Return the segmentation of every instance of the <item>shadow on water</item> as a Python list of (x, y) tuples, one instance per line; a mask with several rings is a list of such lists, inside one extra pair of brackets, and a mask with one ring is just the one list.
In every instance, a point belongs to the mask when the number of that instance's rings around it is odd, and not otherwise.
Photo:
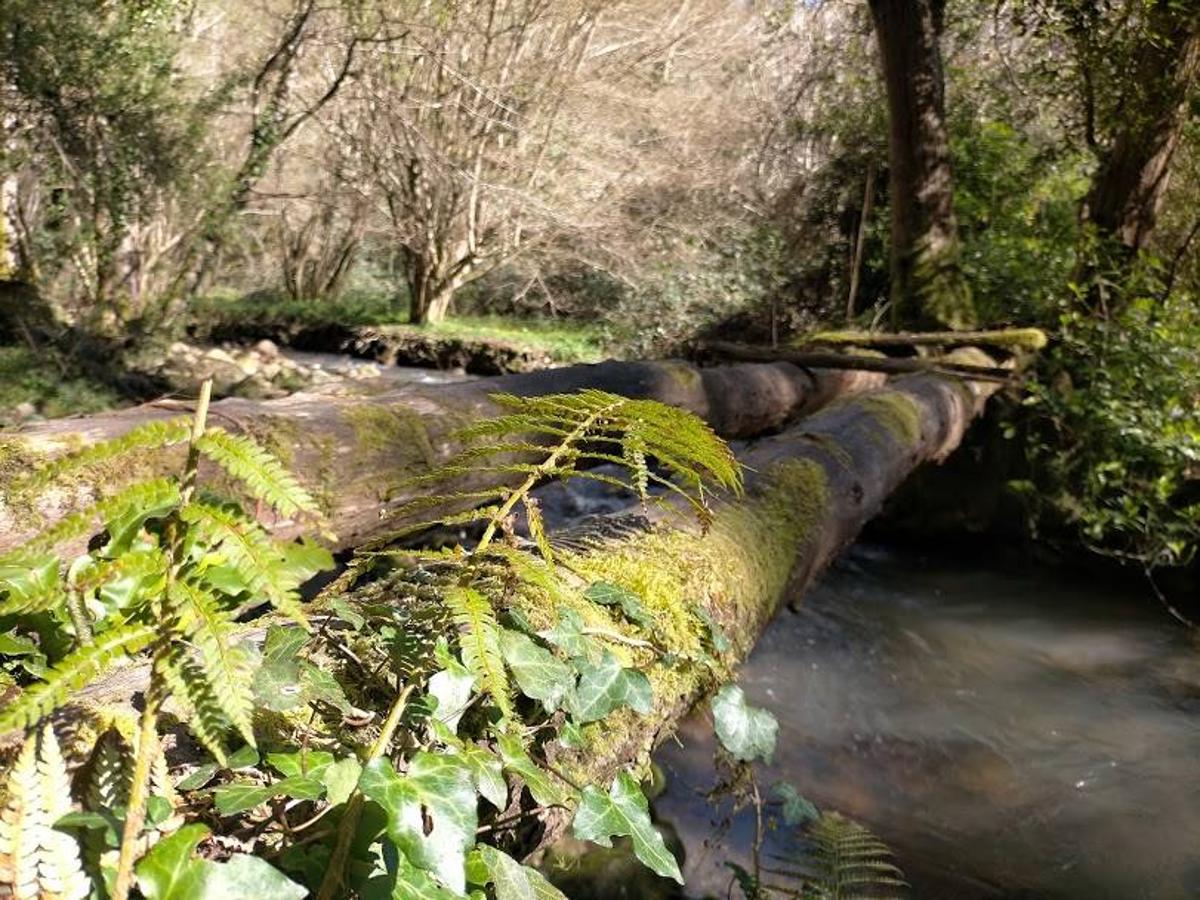
[[(918, 898), (1179, 898), (1200, 896), (1200, 694), (1200, 654), (1185, 632), (1131, 588), (1045, 570), (1003, 571), (993, 563), (934, 561), (861, 545), (827, 576), (798, 612), (779, 615), (739, 675), (751, 701), (773, 711), (781, 723), (774, 764), (762, 768), (760, 781), (788, 780), (820, 806), (853, 816), (892, 844)], [(654, 805), (659, 818), (675, 827), (685, 847), (689, 895), (725, 897), (729, 882), (726, 860), (747, 865), (754, 831), (753, 812), (715, 808), (703, 797), (715, 782), (711, 721), (697, 713), (655, 757), (667, 774), (667, 789)], [(768, 835), (766, 852), (787, 854), (794, 839), (782, 828)]]

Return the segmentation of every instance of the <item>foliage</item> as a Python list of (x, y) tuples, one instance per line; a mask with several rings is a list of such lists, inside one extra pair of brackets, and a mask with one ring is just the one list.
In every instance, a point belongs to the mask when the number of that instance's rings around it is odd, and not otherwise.
[(889, 848), (865, 827), (837, 813), (824, 813), (809, 826), (805, 833), (808, 846), (800, 862), (809, 871), (804, 896), (826, 900), (855, 900), (865, 898), (897, 897), (906, 886), (902, 873), (891, 861), (892, 854)]
[(749, 762), (759, 758), (769, 763), (774, 752), (779, 723), (769, 711), (749, 706), (742, 689), (734, 685), (724, 685), (711, 702), (716, 734), (722, 745), (736, 761)]
[(1062, 316), (1059, 340), (1043, 361), (1026, 401), (1031, 416), (1023, 425), (1032, 468), (1032, 481), (1016, 484), (1046, 523), (1065, 522), (1093, 549), (1147, 567), (1187, 564), (1200, 544), (1200, 494), (1195, 490), (1200, 473), (1200, 399), (1195, 392), (1200, 365), (1200, 322), (1190, 298), (1180, 296), (1165, 302), (1147, 296), (1129, 304), (1110, 322), (1067, 309)]
[(60, 358), (49, 349), (35, 351), (20, 346), (0, 346), (0, 428), (12, 424), (18, 424), (26, 417), (18, 414), (18, 407), (32, 407), (35, 415), (52, 418), (97, 412), (118, 406), (121, 400), (115, 392), (74, 371), (67, 361)]
[[(0, 647), (20, 693), (0, 716), (0, 728), (28, 727), (36, 742), (46, 719), (117, 660), (150, 659), (150, 684), (136, 737), (109, 726), (95, 742), (72, 791), (82, 809), (63, 820), (79, 835), (78, 876), (101, 897), (126, 897), (131, 874), (146, 898), (241, 896), (426, 897), (441, 900), (489, 892), (499, 900), (562, 898), (544, 879), (480, 838), (481, 817), (496, 811), (485, 832), (556, 806), (574, 810), (577, 835), (603, 843), (628, 835), (638, 855), (658, 873), (679, 879), (678, 866), (650, 821), (647, 802), (632, 772), (621, 772), (610, 785), (576, 781), (561, 769), (563, 748), (576, 753), (587, 745), (586, 727), (613, 714), (644, 715), (653, 709), (649, 667), (717, 663), (670, 660), (651, 642), (593, 624), (599, 620), (649, 634), (655, 625), (642, 598), (623, 583), (584, 580), (571, 568), (572, 550), (554, 545), (529, 491), (547, 478), (601, 477), (652, 503), (666, 493), (707, 523), (710, 489), (740, 490), (741, 475), (727, 447), (691, 415), (648, 402), (588, 392), (531, 399), (497, 397), (507, 414), (467, 429), (468, 448), (427, 482), (487, 471), (520, 481), (497, 496), (468, 495), (483, 510), (441, 517), (483, 529), (472, 548), (377, 550), (360, 555), (317, 611), (305, 609), (295, 592), (299, 583), (332, 560), (311, 543), (278, 543), (234, 502), (196, 488), (198, 459), (210, 460), (245, 498), (285, 516), (314, 519), (313, 501), (279, 463), (247, 438), (207, 426), (202, 410), (192, 422), (157, 422), (51, 462), (8, 487), (12, 495), (29, 496), (96, 471), (118, 471), (132, 455), (187, 449), (182, 475), (118, 486), (8, 555), (0, 572), (8, 631)], [(175, 789), (156, 732), (167, 713), (184, 717), (212, 761), (192, 759)], [(529, 623), (521, 597), (554, 597), (559, 623)], [(276, 613), (257, 648), (236, 618), (266, 606)], [(243, 853), (227, 854), (238, 824), (257, 823)], [(87, 551), (65, 564), (53, 552), (92, 535)], [(433, 488), (418, 510), (455, 499)], [(612, 475), (582, 468), (594, 460), (609, 463)], [(63, 812), (73, 810), (66, 787), (56, 795)], [(510, 797), (510, 781), (524, 785), (522, 797)]]

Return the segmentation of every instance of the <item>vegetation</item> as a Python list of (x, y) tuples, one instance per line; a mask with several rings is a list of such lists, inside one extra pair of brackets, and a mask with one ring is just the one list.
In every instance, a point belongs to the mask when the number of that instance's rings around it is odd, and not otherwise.
[[(333, 559), (315, 543), (277, 543), (235, 502), (212, 495), (198, 480), (200, 458), (216, 463), (245, 496), (285, 517), (316, 517), (316, 505), (279, 463), (252, 441), (207, 424), (207, 384), (192, 420), (158, 422), (48, 464), (11, 487), (13, 495), (33, 496), (74, 473), (140, 453), (186, 449), (180, 477), (125, 484), (9, 553), (0, 569), (6, 679), (16, 695), (0, 717), (0, 731), (25, 730), (24, 749), (10, 772), (0, 854), (17, 894), (128, 897), (135, 883), (146, 898), (187, 895), (212, 881), (234, 892), (269, 884), (274, 896), (454, 896), (492, 884), (497, 896), (558, 895), (541, 877), (487, 843), (476, 844), (480, 798), (499, 815), (512, 813), (506, 774), (520, 777), (536, 805), (518, 810), (520, 820), (551, 806), (573, 809), (577, 836), (602, 843), (628, 835), (639, 857), (658, 874), (680, 879), (679, 868), (651, 824), (638, 781), (623, 771), (611, 785), (578, 782), (553, 764), (552, 744), (580, 748), (586, 727), (625, 707), (647, 713), (654, 698), (643, 666), (696, 665), (696, 660), (668, 660), (655, 645), (587, 624), (587, 607), (613, 606), (637, 625), (650, 626), (643, 598), (619, 584), (589, 580), (572, 566), (570, 552), (553, 548), (531, 489), (548, 478), (592, 478), (621, 484), (651, 504), (651, 485), (678, 496), (706, 523), (709, 487), (739, 490), (741, 473), (728, 449), (694, 416), (659, 404), (594, 392), (529, 399), (497, 397), (509, 414), (471, 427), (463, 454), (426, 479), (432, 486), (469, 468), (518, 475), (518, 485), (468, 497), (429, 495), (412, 504), (425, 509), (459, 498), (484, 505), (422, 525), (479, 523), (484, 528), (471, 549), (390, 551), (365, 554), (339, 579), (339, 586), (386, 581), (386, 599), (349, 604), (340, 589), (306, 611), (296, 588)], [(148, 665), (145, 701), (134, 730), (78, 706), (78, 692), (125, 658)], [(214, 820), (251, 822), (277, 798), (287, 798), (286, 813), (262, 822), (245, 846), (252, 855), (197, 853)], [(69, 756), (86, 756), (85, 774), (71, 789), (53, 724), (57, 710), (94, 721), (99, 737), (75, 733)], [(188, 773), (180, 780), (166, 770), (160, 733), (169, 719), (183, 720), (200, 744), (172, 761)], [(237, 620), (266, 608), (275, 611), (260, 649)], [(85, 552), (68, 558), (59, 552), (98, 527)], [(533, 608), (558, 611), (558, 622), (531, 623)], [(522, 509), (529, 541), (516, 537), (511, 518)], [(618, 475), (580, 469), (587, 461), (608, 461)], [(552, 604), (528, 607), (521, 597), (550, 596)], [(388, 709), (381, 721), (363, 710)]]

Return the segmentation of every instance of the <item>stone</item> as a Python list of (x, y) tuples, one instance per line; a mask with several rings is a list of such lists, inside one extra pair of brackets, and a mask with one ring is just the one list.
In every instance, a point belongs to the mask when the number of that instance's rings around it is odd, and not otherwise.
[(268, 339), (261, 339), (253, 347), (254, 351), (264, 358), (273, 360), (280, 355), (278, 346), (272, 341)]

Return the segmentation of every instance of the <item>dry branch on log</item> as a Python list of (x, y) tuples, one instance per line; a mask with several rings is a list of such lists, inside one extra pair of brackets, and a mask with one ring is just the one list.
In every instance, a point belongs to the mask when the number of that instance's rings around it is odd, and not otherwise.
[[(457, 448), (453, 434), (466, 424), (497, 412), (488, 395), (504, 392), (531, 396), (593, 388), (631, 397), (655, 399), (699, 414), (724, 438), (744, 438), (772, 431), (837, 396), (879, 384), (879, 377), (850, 372), (805, 372), (786, 363), (699, 368), (682, 362), (606, 362), (446, 385), (410, 386), (373, 395), (333, 391), (302, 393), (270, 402), (230, 398), (212, 405), (213, 423), (251, 435), (279, 456), (321, 502), (339, 547), (354, 547), (388, 529), (383, 520), (388, 511), (413, 498), (414, 487), (405, 483), (448, 458)], [(143, 423), (187, 414), (188, 404), (166, 402), (82, 418), (50, 421), (0, 440), (0, 483), (5, 484), (45, 460), (81, 446), (116, 437)], [(136, 471), (86, 471), (78, 482), (40, 498), (36, 509), (27, 511), (21, 499), (0, 492), (0, 551), (14, 547), (39, 524), (44, 526), (94, 499), (114, 481), (126, 482), (178, 470), (180, 460), (169, 452), (147, 457)], [(269, 522), (278, 535), (288, 536), (301, 530), (296, 522)], [(466, 481), (456, 487), (463, 490), (492, 486), (486, 482)]]
[(709, 341), (700, 345), (699, 350), (717, 359), (765, 362), (788, 362), (807, 370), (816, 369), (843, 370), (897, 374), (907, 374), (925, 372), (963, 376), (976, 381), (1006, 383), (1012, 380), (1014, 373), (1012, 369), (995, 366), (985, 366), (961, 362), (948, 358), (929, 359), (921, 358), (894, 358), (883, 356), (861, 356), (830, 352), (807, 351), (783, 348), (774, 348), (721, 341)]

